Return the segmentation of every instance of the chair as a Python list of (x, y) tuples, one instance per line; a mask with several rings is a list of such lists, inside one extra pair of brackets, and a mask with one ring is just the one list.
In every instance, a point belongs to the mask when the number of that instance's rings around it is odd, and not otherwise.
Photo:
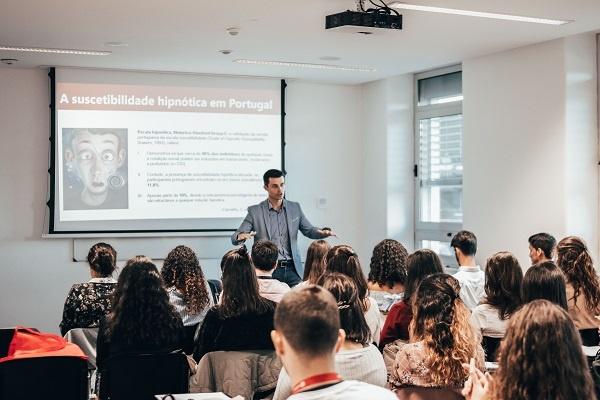
[(496, 338), (485, 336), (483, 336), (482, 341), (482, 346), (484, 350), (485, 354), (485, 361), (494, 362), (497, 360), (497, 352), (499, 347), (502, 340), (501, 338)]
[(598, 330), (599, 329), (594, 328), (592, 329), (583, 329), (579, 330), (580, 338), (581, 336), (582, 344), (585, 346), (596, 346), (600, 345), (600, 336)]
[(98, 328), (75, 328), (70, 330), (65, 334), (64, 338), (70, 342), (79, 346), (83, 352), (88, 358), (89, 369), (96, 369), (96, 348), (98, 333)]
[(184, 326), (184, 331), (185, 341), (183, 350), (185, 354), (189, 355), (193, 354), (196, 336), (200, 324), (194, 324), (196, 325)]
[(214, 304), (218, 304), (219, 300), (219, 297), (222, 291), (222, 284), (220, 280), (212, 279), (208, 279), (207, 281), (211, 290), (213, 298)]
[(170, 353), (160, 353), (126, 354), (114, 356), (106, 360), (106, 366), (101, 370), (100, 381), (100, 397), (104, 400), (154, 400), (157, 394), (188, 393), (189, 364), (186, 355), (179, 351)]
[(0, 331), (0, 358), (6, 357), (8, 354), (9, 347), (11, 342), (14, 335), (15, 329), (14, 327), (10, 328), (1, 328)]
[(417, 387), (407, 387), (396, 390), (397, 397), (401, 400), (462, 400), (466, 399), (460, 394), (462, 388), (439, 388)]
[(65, 356), (49, 356), (30, 358), (16, 359), (0, 363), (0, 399), (21, 400), (40, 399), (87, 400), (89, 396), (88, 381), (88, 368), (87, 361), (79, 357)]

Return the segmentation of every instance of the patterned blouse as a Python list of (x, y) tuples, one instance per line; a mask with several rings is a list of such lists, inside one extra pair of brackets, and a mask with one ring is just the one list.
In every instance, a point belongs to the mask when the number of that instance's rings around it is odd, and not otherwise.
[(116, 281), (112, 278), (94, 278), (86, 283), (82, 283), (73, 285), (69, 293), (65, 302), (60, 329), (63, 336), (70, 330), (76, 328), (83, 328), (98, 327), (101, 319), (111, 311), (111, 297), (116, 285)]
[[(424, 342), (418, 342), (407, 344), (401, 347), (396, 355), (390, 378), (391, 387), (419, 386), (422, 387), (436, 387), (440, 386), (432, 381), (429, 368), (426, 364), (426, 352)], [(479, 345), (474, 356), (476, 365), (482, 372), (485, 368), (484, 353), (482, 348)], [(455, 382), (455, 387), (462, 387), (465, 382)]]

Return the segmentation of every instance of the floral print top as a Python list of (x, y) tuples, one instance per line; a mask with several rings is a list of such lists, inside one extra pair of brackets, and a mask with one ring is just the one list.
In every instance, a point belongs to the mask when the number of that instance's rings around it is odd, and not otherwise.
[(94, 278), (86, 283), (81, 283), (73, 285), (68, 295), (64, 306), (62, 320), (60, 324), (60, 329), (63, 336), (70, 330), (76, 328), (83, 328), (98, 327), (101, 319), (111, 311), (111, 300), (112, 294), (116, 286), (116, 281), (112, 278)]

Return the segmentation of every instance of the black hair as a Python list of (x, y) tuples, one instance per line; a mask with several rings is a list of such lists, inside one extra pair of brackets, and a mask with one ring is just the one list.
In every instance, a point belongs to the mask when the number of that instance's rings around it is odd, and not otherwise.
[(278, 249), (277, 245), (273, 242), (268, 240), (259, 240), (254, 242), (252, 249), (251, 259), (255, 267), (263, 271), (270, 271), (275, 268), (278, 257)]
[(451, 241), (451, 247), (460, 249), (462, 253), (466, 256), (475, 255), (477, 250), (477, 240), (475, 235), (471, 231), (462, 230), (455, 234)]
[(523, 305), (537, 299), (544, 299), (560, 306), (564, 309), (568, 310), (566, 290), (566, 279), (564, 274), (558, 266), (549, 260), (533, 266), (528, 269), (523, 279)]
[(99, 242), (92, 246), (89, 251), (87, 259), (91, 269), (103, 277), (107, 277), (113, 274), (116, 268), (117, 253), (113, 247), (107, 243)]
[(271, 178), (279, 178), (284, 176), (284, 174), (281, 170), (273, 169), (269, 169), (264, 173), (263, 177), (263, 181), (265, 186), (268, 186), (269, 180)]
[(538, 233), (529, 237), (528, 241), (532, 248), (536, 249), (540, 249), (544, 252), (545, 257), (549, 259), (552, 258), (552, 252), (556, 244), (556, 239), (551, 235), (547, 233)]

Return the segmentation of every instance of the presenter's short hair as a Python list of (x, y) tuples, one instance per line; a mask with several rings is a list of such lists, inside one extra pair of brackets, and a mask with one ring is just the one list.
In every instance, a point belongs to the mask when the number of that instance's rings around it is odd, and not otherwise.
[(551, 235), (547, 233), (539, 233), (533, 235), (529, 237), (528, 241), (532, 248), (537, 249), (541, 249), (543, 252), (546, 258), (552, 258), (552, 252), (556, 244), (556, 239)]
[(311, 357), (315, 357), (331, 353), (335, 347), (340, 327), (340, 320), (337, 302), (331, 293), (317, 285), (310, 285), (306, 287), (293, 289), (284, 296), (276, 309), (274, 320), (275, 329), (283, 335), (295, 352)]
[(455, 248), (459, 248), (463, 254), (467, 256), (471, 255), (475, 255), (477, 250), (477, 241), (476, 237), (473, 233), (469, 231), (464, 230), (456, 233), (451, 241), (451, 247)]
[(269, 169), (264, 173), (263, 178), (264, 185), (267, 186), (270, 178), (279, 178), (284, 176), (284, 174), (281, 170), (273, 169)]
[(277, 245), (273, 242), (268, 240), (259, 240), (254, 243), (252, 250), (251, 257), (255, 267), (263, 271), (269, 271), (273, 270), (276, 265), (278, 257), (278, 249)]

